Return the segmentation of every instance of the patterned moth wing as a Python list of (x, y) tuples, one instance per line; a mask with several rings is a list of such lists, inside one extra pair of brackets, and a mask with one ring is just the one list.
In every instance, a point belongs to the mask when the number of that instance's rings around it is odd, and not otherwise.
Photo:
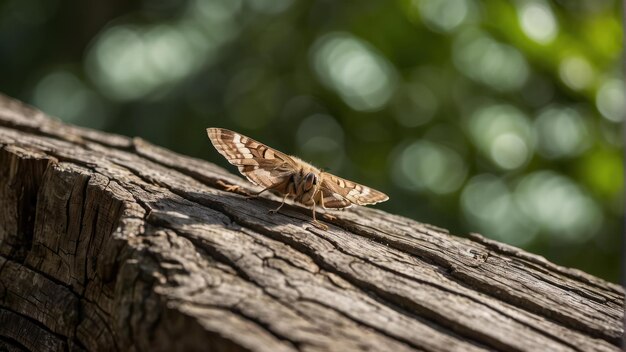
[(226, 158), (229, 163), (238, 167), (240, 173), (253, 183), (265, 188), (271, 187), (283, 182), (296, 171), (296, 163), (287, 155), (250, 138), (226, 129), (216, 128), (208, 128), (207, 133), (212, 143), (218, 152)]
[(321, 188), (324, 208), (343, 208), (348, 207), (354, 204), (359, 205), (363, 205), (374, 204), (385, 201), (389, 199), (387, 195), (379, 191), (328, 173), (323, 173), (322, 176)]

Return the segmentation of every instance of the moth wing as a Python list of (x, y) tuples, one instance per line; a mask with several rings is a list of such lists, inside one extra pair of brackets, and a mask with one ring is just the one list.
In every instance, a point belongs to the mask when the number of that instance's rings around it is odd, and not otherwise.
[(325, 208), (348, 208), (354, 205), (352, 202), (342, 196), (338, 193), (326, 188), (322, 188), (323, 206)]
[(321, 188), (325, 208), (342, 208), (347, 207), (353, 204), (362, 205), (374, 204), (385, 201), (389, 199), (387, 195), (381, 192), (371, 188), (339, 177), (325, 172), (322, 176)]
[(225, 157), (228, 162), (238, 167), (239, 171), (243, 175), (251, 182), (265, 188), (284, 182), (285, 178), (291, 176), (296, 170), (296, 163), (292, 158), (285, 154), (264, 144), (245, 136), (230, 130), (219, 128), (208, 128), (207, 131), (208, 136), (216, 150)]

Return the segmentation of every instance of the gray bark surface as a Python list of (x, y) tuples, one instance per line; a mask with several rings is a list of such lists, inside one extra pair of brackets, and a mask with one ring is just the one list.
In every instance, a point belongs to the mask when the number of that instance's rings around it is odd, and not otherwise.
[(618, 351), (623, 331), (624, 289), (575, 269), (564, 268), (525, 251), (473, 234), (468, 238), (455, 237), (443, 229), (370, 208), (359, 207), (333, 214), (336, 220), (323, 219), (330, 229), (324, 232), (310, 224), (310, 211), (288, 204), (277, 215), (268, 215), (268, 210), (278, 205), (276, 196), (247, 201), (241, 193), (227, 192), (223, 185), (239, 185), (244, 192), (257, 189), (239, 177), (212, 164), (168, 151), (143, 141), (67, 125), (0, 94), (0, 350), (13, 351), (117, 350), (128, 351), (168, 351), (173, 350), (250, 351)]

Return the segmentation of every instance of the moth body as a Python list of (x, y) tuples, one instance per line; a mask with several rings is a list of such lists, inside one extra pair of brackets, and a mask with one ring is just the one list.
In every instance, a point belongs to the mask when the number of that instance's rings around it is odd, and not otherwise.
[(312, 206), (316, 195), (319, 197), (320, 193), (320, 182), (319, 182), (321, 171), (297, 158), (291, 157), (300, 167), (292, 176), (289, 180), (288, 194), (297, 202), (307, 206)]

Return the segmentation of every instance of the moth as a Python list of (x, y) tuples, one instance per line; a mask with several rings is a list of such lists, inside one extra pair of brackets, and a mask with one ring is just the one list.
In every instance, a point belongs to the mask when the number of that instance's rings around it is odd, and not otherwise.
[(333, 209), (345, 208), (355, 205), (365, 205), (378, 203), (388, 200), (388, 196), (381, 192), (371, 188), (339, 177), (321, 170), (294, 156), (290, 156), (257, 141), (236, 132), (220, 128), (207, 128), (207, 134), (213, 145), (220, 154), (226, 158), (229, 163), (238, 167), (239, 172), (251, 182), (264, 188), (250, 197), (258, 197), (262, 192), (271, 191), (283, 196), (281, 204), (268, 212), (275, 213), (281, 209), (288, 197), (301, 204), (312, 209), (313, 225), (326, 230), (327, 226), (319, 222), (316, 218), (316, 207), (319, 206), (324, 209)]

